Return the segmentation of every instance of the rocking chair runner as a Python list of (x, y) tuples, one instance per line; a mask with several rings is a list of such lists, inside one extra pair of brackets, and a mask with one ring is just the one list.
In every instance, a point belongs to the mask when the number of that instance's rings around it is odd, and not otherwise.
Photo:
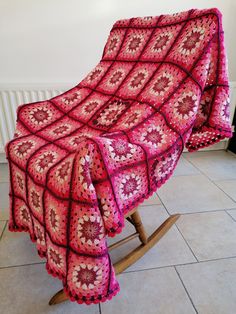
[[(109, 246), (109, 251), (110, 251), (127, 242), (134, 239), (138, 236), (142, 244), (136, 248), (123, 258), (117, 262), (113, 265), (115, 270), (116, 275), (120, 274), (127, 268), (134, 263), (140, 258), (159, 241), (177, 220), (181, 215), (177, 214), (172, 215), (168, 218), (153, 232), (151, 236), (147, 237), (147, 235), (137, 208), (135, 208), (130, 212), (126, 215), (126, 219), (136, 228), (136, 232)], [(54, 305), (65, 301), (69, 299), (68, 295), (62, 289), (55, 294), (49, 301), (49, 305)]]
[[(139, 258), (158, 241), (180, 215), (172, 215), (147, 239), (136, 207), (155, 192), (173, 173), (185, 145), (191, 151), (207, 146), (232, 135), (229, 119), (229, 89), (221, 17), (217, 9), (185, 11), (180, 14), (122, 20), (115, 22), (105, 47), (101, 61), (76, 87), (49, 100), (18, 106), (16, 132), (13, 140), (8, 143), (6, 150), (10, 172), (10, 194), (11, 204), (9, 226), (10, 231), (27, 231), (36, 243), (39, 254), (47, 259), (46, 267), (49, 273), (62, 280), (64, 289), (51, 299), (50, 305), (69, 298), (80, 303), (99, 303), (112, 298), (120, 289), (115, 276)], [(105, 236), (116, 236), (124, 227), (124, 216), (136, 227), (136, 233), (111, 246), (110, 250), (139, 235), (142, 244), (112, 267)]]

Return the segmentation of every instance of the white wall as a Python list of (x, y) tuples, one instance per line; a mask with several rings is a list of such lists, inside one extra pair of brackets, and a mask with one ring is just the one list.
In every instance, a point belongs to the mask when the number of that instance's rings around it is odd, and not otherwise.
[(0, 0), (0, 85), (38, 83), (65, 83), (73, 85), (79, 82), (82, 78), (99, 60), (111, 26), (117, 19), (149, 15), (157, 15), (167, 13), (172, 13), (192, 8), (218, 7), (223, 13), (226, 44), (228, 52), (230, 80), (236, 82), (236, 0), (228, 0), (215, 1), (207, 0), (162, 0), (77, 0)]

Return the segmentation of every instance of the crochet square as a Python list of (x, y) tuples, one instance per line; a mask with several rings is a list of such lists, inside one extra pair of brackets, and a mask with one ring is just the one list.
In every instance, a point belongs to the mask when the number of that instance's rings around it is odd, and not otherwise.
[(57, 163), (66, 155), (66, 151), (60, 148), (54, 144), (45, 144), (32, 155), (29, 161), (28, 166), (28, 171), (31, 176), (34, 177), (35, 182), (39, 184), (45, 184), (47, 179), (46, 176), (49, 169)]
[(118, 90), (117, 95), (121, 97), (122, 98), (129, 98), (134, 99), (142, 92), (144, 87), (148, 82), (151, 79), (152, 75), (156, 69), (156, 64), (138, 62), (135, 66), (126, 79), (126, 84), (122, 84), (124, 85)]
[(109, 95), (113, 95), (118, 89), (124, 81), (132, 69), (134, 65), (131, 63), (116, 62), (107, 72), (106, 76), (103, 78), (101, 82), (97, 88), (97, 90), (103, 93), (105, 93)]
[(84, 123), (88, 122), (93, 115), (102, 107), (108, 102), (111, 97), (110, 95), (104, 95), (100, 93), (96, 92), (91, 92), (81, 103), (81, 104), (72, 110), (69, 115), (75, 119), (77, 119), (82, 122)]
[(130, 28), (132, 29), (128, 29), (125, 40), (122, 46), (121, 50), (118, 55), (117, 60), (124, 60), (129, 61), (136, 60), (139, 58), (146, 46), (147, 41), (151, 35), (152, 33), (151, 29), (135, 29)]
[(140, 100), (151, 104), (158, 109), (161, 105), (165, 103), (166, 101), (176, 89), (176, 84), (178, 85), (183, 79), (186, 75), (184, 71), (179, 67), (172, 64), (165, 63), (161, 65), (157, 65), (157, 68), (151, 80), (145, 87), (138, 98)]
[(27, 184), (28, 193), (28, 197), (27, 201), (31, 210), (32, 213), (37, 220), (42, 224), (44, 224), (44, 209), (43, 198), (44, 188), (35, 183), (28, 175)]
[(103, 59), (108, 60), (113, 60), (115, 59), (120, 48), (122, 44), (126, 31), (125, 29), (121, 29), (117, 28), (119, 29), (114, 29), (111, 33), (105, 46), (104, 50)]
[(67, 237), (68, 217), (70, 209), (68, 199), (67, 201), (60, 199), (59, 199), (54, 195), (53, 195), (48, 191), (45, 192), (44, 201), (44, 205), (46, 228), (47, 233), (51, 240), (55, 245), (62, 246), (66, 246), (67, 244)]
[(70, 238), (71, 246), (73, 250), (79, 253), (90, 255), (102, 255), (107, 252), (106, 237), (105, 239), (106, 233), (103, 220), (101, 219), (100, 210), (95, 204), (92, 208), (89, 204), (85, 204), (78, 202), (72, 202), (71, 213), (72, 218), (70, 224)]
[(44, 102), (40, 102), (24, 105), (18, 108), (19, 116), (19, 118), (26, 128), (33, 131), (33, 130), (36, 131), (40, 130), (53, 122), (58, 119), (62, 116), (62, 113), (49, 101), (42, 101)]

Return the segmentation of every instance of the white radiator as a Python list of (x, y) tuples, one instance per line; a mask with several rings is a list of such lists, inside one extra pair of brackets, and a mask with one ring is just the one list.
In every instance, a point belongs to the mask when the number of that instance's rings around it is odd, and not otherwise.
[[(4, 147), (7, 142), (13, 137), (15, 127), (16, 115), (16, 109), (18, 105), (26, 103), (35, 102), (41, 100), (45, 100), (55, 96), (70, 88), (74, 85), (71, 85), (66, 84), (59, 87), (53, 87), (49, 89), (45, 86), (46, 87), (35, 88), (35, 86), (28, 88), (0, 88), (0, 154), (4, 152)], [(233, 82), (230, 84), (231, 88), (231, 96), (230, 94), (231, 102), (231, 122), (236, 105), (236, 82)], [(226, 141), (223, 145), (223, 142), (219, 147), (219, 149), (226, 149)]]
[(4, 152), (4, 146), (9, 140), (13, 138), (14, 130), (15, 130), (16, 112), (17, 106), (22, 104), (44, 100), (49, 99), (63, 92), (66, 88), (38, 89), (34, 88), (28, 89), (16, 88), (12, 89), (0, 88), (0, 153)]

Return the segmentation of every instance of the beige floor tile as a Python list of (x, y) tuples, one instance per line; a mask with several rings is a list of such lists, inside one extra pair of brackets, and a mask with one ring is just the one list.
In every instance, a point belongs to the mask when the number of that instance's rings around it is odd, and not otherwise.
[(236, 221), (236, 207), (235, 209), (229, 210), (227, 210), (227, 211), (234, 220)]
[(206, 174), (207, 176), (213, 180), (221, 180), (236, 179), (236, 157), (231, 154), (224, 151), (212, 151), (210, 152), (204, 152), (190, 153), (184, 154), (184, 157), (192, 163), (198, 168)]
[(88, 314), (99, 314), (99, 310), (98, 305), (87, 306), (85, 305), (80, 305), (74, 302), (67, 302), (52, 306), (47, 305), (49, 300), (62, 286), (61, 282), (47, 273), (44, 264), (39, 264), (37, 265), (32, 265), (2, 269), (0, 269), (0, 300), (1, 298), (0, 307), (0, 313), (5, 314), (65, 314), (79, 313)]
[(236, 180), (225, 180), (223, 181), (215, 181), (216, 185), (218, 186), (228, 195), (236, 202)]
[(181, 176), (173, 177), (162, 186), (158, 191), (159, 196), (170, 213), (185, 213), (205, 211), (225, 209), (230, 209), (235, 207), (235, 203), (223, 192), (213, 183), (204, 176), (202, 175), (197, 175), (195, 176)]
[(9, 180), (8, 165), (7, 163), (0, 163), (0, 182), (8, 182)]
[(5, 225), (6, 225), (6, 221), (0, 221), (0, 239), (1, 239)]
[(236, 256), (236, 222), (224, 211), (216, 211), (216, 212), (182, 215), (176, 223), (179, 229), (190, 246), (198, 260), (202, 261), (211, 259), (224, 258), (229, 257)]
[(177, 269), (199, 314), (235, 314), (236, 310), (236, 259), (224, 259), (226, 260), (211, 261), (207, 262), (181, 266), (177, 266)]
[(165, 268), (161, 269), (149, 270), (122, 274), (118, 278), (121, 289), (119, 294), (109, 302), (101, 304), (102, 314), (134, 314), (179, 314), (191, 314), (195, 312), (182, 285), (174, 268)]
[(9, 209), (7, 208), (0, 208), (0, 221), (3, 220), (8, 220), (9, 218)]
[(44, 262), (45, 260), (40, 258), (38, 255), (35, 244), (30, 240), (28, 233), (22, 232), (10, 232), (7, 225), (2, 236), (0, 243), (0, 267), (14, 266), (19, 265), (36, 263), (40, 262)]
[(142, 206), (153, 205), (157, 205), (159, 204), (160, 206), (161, 202), (156, 193), (153, 193), (153, 195), (147, 199), (141, 204)]
[[(183, 238), (175, 226), (172, 227), (164, 237), (148, 252), (138, 261), (133, 265), (126, 270), (128, 271), (139, 270), (152, 268), (179, 264), (192, 262), (197, 261), (193, 255), (185, 242)], [(163, 206), (148, 206), (146, 207), (140, 207), (140, 214), (145, 228), (149, 236), (168, 216)], [(136, 248), (140, 243), (139, 239), (135, 239), (120, 247), (115, 249), (111, 253), (112, 261), (115, 262), (119, 260), (123, 256), (127, 254), (132, 250)], [(112, 243), (134, 232), (134, 228), (127, 221), (127, 225), (121, 234), (113, 239), (109, 239), (109, 243)]]
[(175, 170), (174, 171), (173, 176), (186, 175), (191, 175), (198, 174), (200, 173), (198, 169), (192, 165), (189, 161), (182, 157), (181, 157), (179, 161)]
[(0, 209), (5, 209), (9, 207), (9, 184), (7, 183), (0, 183)]

